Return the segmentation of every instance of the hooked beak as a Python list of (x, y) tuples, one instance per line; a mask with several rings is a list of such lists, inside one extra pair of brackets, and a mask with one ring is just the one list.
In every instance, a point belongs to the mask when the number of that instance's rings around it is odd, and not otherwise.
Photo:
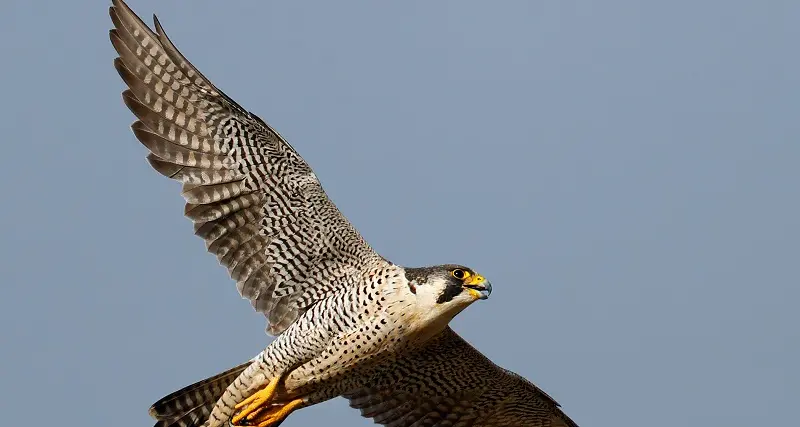
[(491, 283), (482, 276), (477, 274), (471, 276), (464, 281), (464, 286), (474, 298), (484, 300), (488, 298), (492, 291)]

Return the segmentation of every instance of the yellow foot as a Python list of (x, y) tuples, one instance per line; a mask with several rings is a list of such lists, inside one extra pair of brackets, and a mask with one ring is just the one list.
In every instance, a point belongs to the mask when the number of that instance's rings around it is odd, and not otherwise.
[(239, 425), (240, 421), (252, 414), (257, 416), (257, 410), (264, 405), (268, 404), (275, 394), (280, 380), (280, 375), (271, 380), (269, 384), (264, 388), (255, 393), (243, 401), (235, 405), (236, 410), (242, 409), (239, 413), (234, 416), (231, 421), (233, 425)]
[(269, 427), (278, 425), (281, 422), (299, 406), (303, 403), (303, 399), (295, 399), (284, 405), (274, 407), (259, 413), (253, 423), (258, 427)]

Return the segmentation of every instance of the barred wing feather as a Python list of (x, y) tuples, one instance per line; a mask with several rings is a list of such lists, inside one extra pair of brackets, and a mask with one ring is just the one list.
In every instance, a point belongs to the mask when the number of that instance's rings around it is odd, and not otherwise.
[(275, 131), (258, 117), (244, 109), (205, 78), (174, 46), (155, 17), (155, 33), (120, 0), (114, 0), (110, 12), (115, 28), (110, 31), (111, 42), (119, 55), (113, 63), (128, 87), (123, 93), (124, 102), (138, 119), (132, 126), (135, 137), (150, 150), (147, 160), (157, 172), (183, 183), (182, 195), (186, 200), (185, 215), (193, 221), (195, 233), (206, 241), (207, 247), (228, 270), (242, 296), (267, 317), (269, 334), (279, 334), (309, 306), (329, 294), (359, 281), (364, 271), (386, 261), (375, 253), (326, 195), (313, 171), (293, 148)]
[(556, 401), (523, 377), (496, 365), (448, 327), (423, 347), (390, 362), (376, 366), (365, 373), (363, 378), (368, 378), (363, 387), (345, 394), (352, 407), (360, 410), (362, 415), (388, 427), (437, 426), (484, 427), (578, 427), (562, 410)]

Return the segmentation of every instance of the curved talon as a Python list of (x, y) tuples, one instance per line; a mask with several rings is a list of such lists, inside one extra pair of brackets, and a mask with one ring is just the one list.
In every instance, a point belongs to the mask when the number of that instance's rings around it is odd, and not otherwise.
[(276, 425), (282, 421), (299, 406), (303, 403), (303, 400), (298, 398), (293, 400), (286, 404), (277, 408), (264, 411), (261, 415), (257, 417), (256, 424), (257, 427), (270, 427)]
[(266, 387), (260, 390), (241, 402), (235, 405), (234, 409), (239, 409), (244, 408), (232, 418), (231, 423), (234, 425), (240, 425), (239, 422), (246, 418), (250, 419), (249, 415), (254, 414), (253, 417), (257, 416), (258, 412), (262, 412), (259, 409), (273, 398), (276, 392), (280, 378), (279, 376), (272, 379)]

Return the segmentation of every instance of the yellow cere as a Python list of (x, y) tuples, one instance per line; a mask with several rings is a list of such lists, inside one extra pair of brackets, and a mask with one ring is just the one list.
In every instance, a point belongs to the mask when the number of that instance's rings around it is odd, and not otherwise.
[(479, 274), (469, 275), (465, 276), (464, 283), (467, 285), (476, 285), (481, 284), (485, 282), (485, 278)]

